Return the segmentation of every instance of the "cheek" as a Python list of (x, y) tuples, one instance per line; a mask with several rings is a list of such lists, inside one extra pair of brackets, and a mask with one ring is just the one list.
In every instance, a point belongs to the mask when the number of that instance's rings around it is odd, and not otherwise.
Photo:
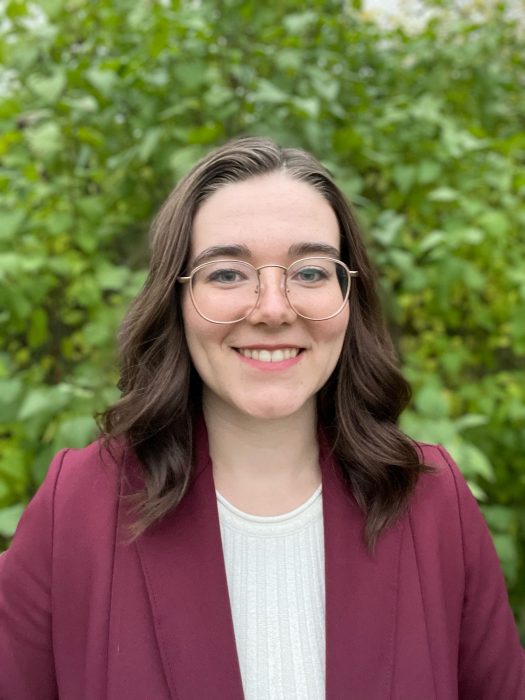
[(221, 327), (208, 322), (204, 319), (196, 312), (190, 299), (183, 300), (182, 307), (183, 319), (185, 335), (188, 348), (192, 362), (195, 368), (200, 375), (206, 372), (210, 364), (213, 351), (220, 346), (222, 340), (223, 332)]
[(349, 314), (348, 310), (346, 310), (334, 318), (323, 323), (327, 324), (324, 328), (320, 329), (320, 336), (321, 340), (325, 345), (331, 356), (335, 356), (336, 361), (339, 358), (346, 334), (349, 322)]
[(185, 336), (190, 355), (194, 366), (198, 368), (199, 362), (200, 348), (202, 341), (203, 330), (200, 321), (202, 321), (195, 311), (188, 294), (182, 301), (182, 312)]

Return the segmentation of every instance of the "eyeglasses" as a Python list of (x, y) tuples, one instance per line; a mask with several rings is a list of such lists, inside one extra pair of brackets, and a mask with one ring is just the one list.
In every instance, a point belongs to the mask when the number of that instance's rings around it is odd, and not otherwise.
[(178, 277), (177, 282), (184, 284), (189, 283), (192, 302), (199, 315), (212, 323), (225, 324), (238, 322), (245, 319), (254, 311), (259, 301), (261, 285), (261, 270), (268, 268), (277, 268), (284, 271), (282, 282), (283, 290), (288, 303), (296, 314), (305, 319), (315, 321), (327, 320), (336, 316), (343, 310), (349, 296), (352, 277), (358, 275), (358, 271), (350, 270), (342, 261), (327, 257), (308, 257), (296, 261), (287, 267), (276, 264), (264, 265), (256, 268), (248, 262), (236, 260), (215, 260), (198, 265), (189, 276)]

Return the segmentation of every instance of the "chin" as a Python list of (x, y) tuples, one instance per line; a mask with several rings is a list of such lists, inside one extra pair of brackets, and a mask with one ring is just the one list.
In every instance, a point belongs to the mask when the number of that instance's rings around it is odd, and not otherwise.
[(267, 401), (259, 403), (250, 403), (249, 405), (237, 406), (243, 413), (257, 419), (270, 420), (284, 419), (301, 412), (307, 408), (309, 400), (302, 402), (297, 401), (291, 402)]

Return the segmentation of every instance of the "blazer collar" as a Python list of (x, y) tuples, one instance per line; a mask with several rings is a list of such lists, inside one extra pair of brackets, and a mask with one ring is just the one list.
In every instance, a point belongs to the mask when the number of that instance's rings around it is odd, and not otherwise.
[(363, 537), (364, 516), (353, 497), (348, 493), (335, 460), (331, 458), (326, 445), (321, 441), (321, 465), (322, 469), (325, 559), (326, 637), (326, 699), (333, 700), (349, 696), (371, 700), (382, 700), (391, 695), (400, 557), (403, 523), (399, 522), (381, 536), (372, 555), (366, 548)]
[[(180, 700), (208, 698), (239, 700), (244, 698), (235, 640), (222, 547), (216, 496), (205, 425), (202, 421), (195, 432), (194, 480), (187, 494), (175, 510), (141, 536), (136, 542), (150, 600), (159, 648), (172, 697)], [(367, 552), (362, 539), (363, 517), (355, 501), (345, 490), (336, 464), (325, 441), (320, 439), (320, 462), (322, 471), (325, 560), (326, 620), (326, 699), (330, 700), (351, 695), (372, 700), (389, 696), (392, 672), (401, 525), (392, 528), (380, 539), (373, 557)], [(137, 471), (136, 459), (132, 471)]]

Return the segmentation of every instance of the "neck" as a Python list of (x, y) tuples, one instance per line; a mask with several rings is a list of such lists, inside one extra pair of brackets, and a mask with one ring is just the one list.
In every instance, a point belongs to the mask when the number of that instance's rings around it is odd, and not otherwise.
[(218, 407), (213, 398), (204, 394), (203, 399), (203, 411), (208, 433), (210, 454), (213, 464), (213, 474), (216, 488), (224, 497), (243, 510), (256, 514), (270, 515), (284, 512), (298, 506), (311, 495), (321, 480), (318, 458), (316, 415), (315, 405), (313, 401), (296, 414), (274, 420), (256, 418), (239, 413), (222, 404)]

